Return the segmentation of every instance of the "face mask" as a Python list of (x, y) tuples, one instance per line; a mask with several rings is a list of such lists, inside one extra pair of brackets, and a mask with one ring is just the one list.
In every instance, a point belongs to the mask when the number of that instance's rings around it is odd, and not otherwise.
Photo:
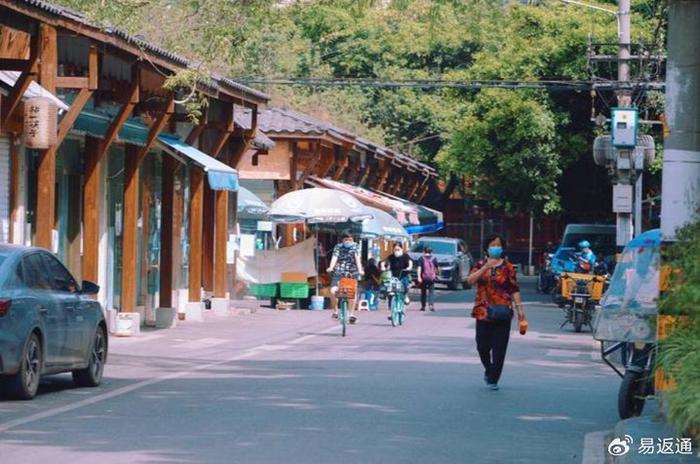
[(403, 251), (401, 250), (398, 250), (394, 251), (394, 256), (399, 257), (401, 257), (403, 255)]
[(431, 255), (431, 253), (426, 253), (424, 254), (426, 257), (430, 257)]
[(353, 244), (353, 242), (343, 242), (343, 247), (347, 248), (351, 248)]
[(502, 247), (498, 246), (492, 246), (488, 248), (488, 255), (492, 258), (500, 258), (503, 252)]

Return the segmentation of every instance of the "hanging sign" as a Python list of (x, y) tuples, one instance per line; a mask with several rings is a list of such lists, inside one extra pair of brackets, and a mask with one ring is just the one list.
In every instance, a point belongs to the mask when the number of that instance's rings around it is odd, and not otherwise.
[(45, 97), (34, 97), (25, 101), (24, 112), (24, 138), (26, 146), (33, 149), (47, 149), (57, 143), (57, 106), (52, 100)]

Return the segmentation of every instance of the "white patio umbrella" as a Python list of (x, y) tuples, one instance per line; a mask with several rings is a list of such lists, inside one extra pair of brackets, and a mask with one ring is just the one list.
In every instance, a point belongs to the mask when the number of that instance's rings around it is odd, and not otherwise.
[[(282, 196), (273, 203), (267, 215), (272, 221), (282, 223), (330, 224), (335, 223), (360, 222), (366, 220), (373, 219), (374, 215), (370, 209), (355, 199), (352, 195), (332, 189), (320, 188), (310, 188), (291, 192)], [(318, 295), (319, 254), (318, 249), (318, 227), (316, 233), (316, 242), (317, 246), (316, 261), (317, 272), (316, 289)]]

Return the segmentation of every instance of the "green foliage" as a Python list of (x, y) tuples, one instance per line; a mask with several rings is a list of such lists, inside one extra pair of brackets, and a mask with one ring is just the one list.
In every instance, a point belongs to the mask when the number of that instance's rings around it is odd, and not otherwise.
[(669, 337), (660, 344), (659, 364), (678, 386), (666, 396), (670, 420), (682, 431), (694, 429), (697, 434), (696, 438), (700, 440), (700, 221), (685, 228), (679, 234), (679, 241), (668, 249), (666, 254), (667, 262), (677, 272), (673, 273), (670, 290), (662, 298), (660, 309), (661, 313), (681, 316), (680, 322), (671, 332)]
[(451, 140), (443, 149), (438, 158), (442, 169), (454, 175), (465, 174), (473, 179), (473, 189), (477, 198), (486, 198), (492, 206), (510, 211), (531, 209), (538, 213), (553, 213), (559, 210), (559, 198), (556, 192), (556, 182), (561, 172), (556, 147), (556, 117), (538, 95), (491, 89), (480, 93), (457, 124)]
[[(363, 78), (390, 80), (424, 79), (473, 80), (547, 80), (588, 79), (586, 52), (589, 34), (603, 42), (616, 41), (615, 18), (609, 14), (555, 1), (445, 0), (177, 0), (58, 0), (102, 22), (116, 25), (199, 62), (201, 72), (218, 72), (232, 77)], [(494, 173), (518, 173), (517, 198), (491, 197), (492, 190), (483, 187), (475, 190), (476, 199), (515, 210), (557, 211), (559, 207), (558, 176), (568, 164), (590, 154), (592, 130), (589, 118), (590, 98), (589, 94), (533, 93), (515, 89), (515, 96), (472, 90), (420, 88), (326, 88), (266, 86), (274, 105), (293, 106), (430, 162), (438, 157), (446, 175), (471, 177), (481, 186)], [(664, 42), (664, 0), (635, 0), (633, 22), (634, 40)], [(528, 115), (533, 113), (503, 140), (489, 138), (501, 128), (487, 124), (502, 124), (510, 118)], [(491, 165), (492, 158), (458, 151), (480, 146), (498, 146), (498, 166)], [(187, 95), (191, 75), (170, 79), (168, 85)], [(648, 113), (657, 117), (663, 105), (654, 95), (648, 99)], [(615, 0), (588, 0), (614, 10)], [(485, 104), (490, 98), (506, 105), (502, 110)], [(482, 142), (467, 133), (473, 128), (479, 128)], [(196, 120), (198, 109), (192, 108), (192, 117)], [(196, 108), (197, 101), (187, 103)]]

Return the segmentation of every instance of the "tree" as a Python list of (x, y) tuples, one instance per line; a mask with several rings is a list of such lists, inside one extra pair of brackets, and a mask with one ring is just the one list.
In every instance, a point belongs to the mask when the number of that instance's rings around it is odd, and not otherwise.
[(469, 106), (461, 119), (456, 123), (450, 140), (437, 157), (443, 171), (456, 176), (466, 175), (471, 181), (473, 195), (509, 212), (528, 211), (550, 213), (557, 212), (560, 206), (556, 183), (561, 172), (560, 161), (556, 149), (556, 117), (538, 95), (492, 89), (481, 92)]

